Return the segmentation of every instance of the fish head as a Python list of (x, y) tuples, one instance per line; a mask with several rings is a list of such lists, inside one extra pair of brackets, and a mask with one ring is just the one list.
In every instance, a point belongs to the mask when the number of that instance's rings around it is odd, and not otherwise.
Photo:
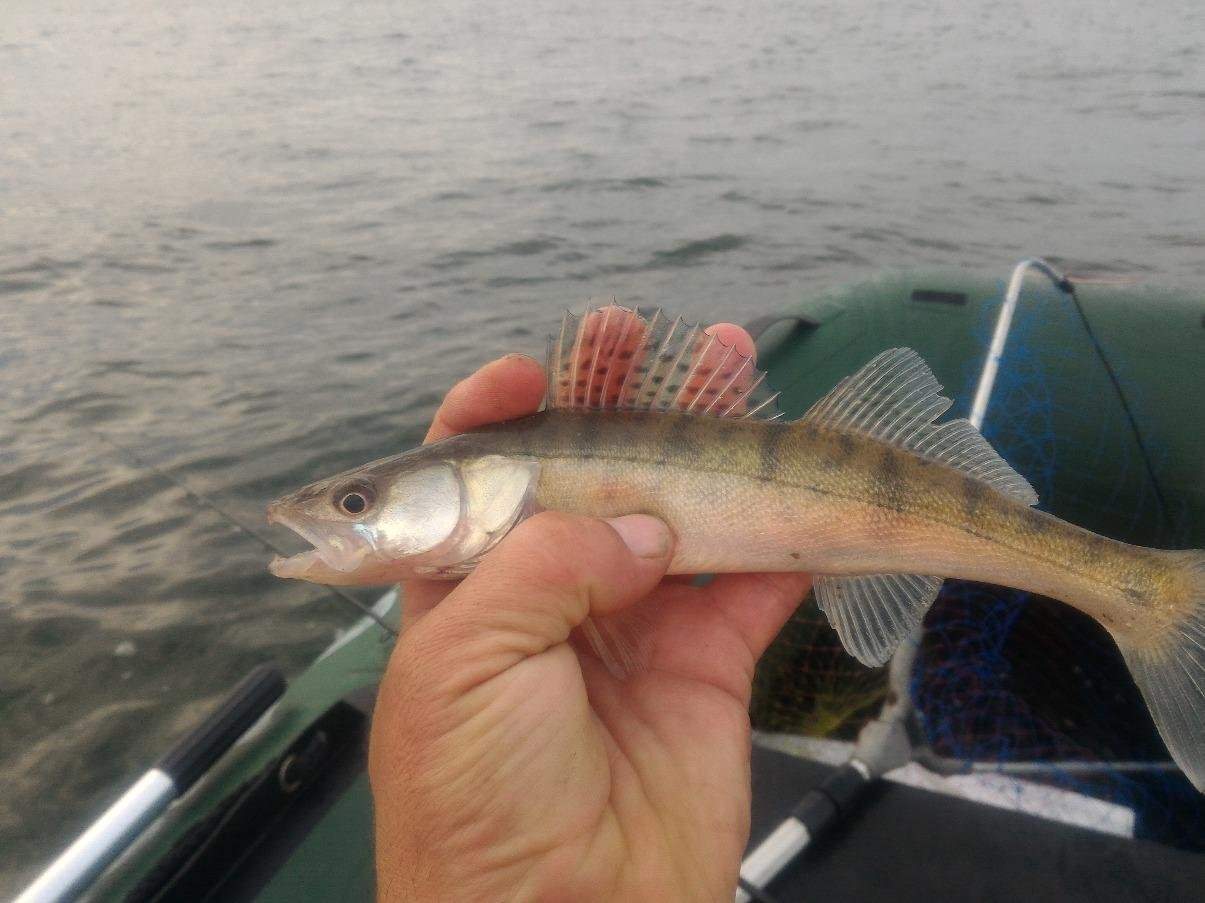
[(531, 509), (538, 472), (536, 461), (499, 455), (454, 456), (438, 454), (439, 444), (378, 462), (311, 484), (268, 505), (268, 521), (286, 526), (313, 545), (313, 550), (271, 561), (270, 570), (277, 576), (333, 585), (379, 585), (417, 576), (453, 578), (464, 574)]

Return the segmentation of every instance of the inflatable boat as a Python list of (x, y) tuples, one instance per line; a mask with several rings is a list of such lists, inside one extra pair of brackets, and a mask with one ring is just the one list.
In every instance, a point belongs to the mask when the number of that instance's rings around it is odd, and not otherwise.
[[(1063, 900), (1198, 899), (1205, 884), (1205, 804), (1169, 760), (1111, 643), (1091, 622), (1057, 603), (996, 588), (948, 581), (921, 634), (887, 669), (870, 672), (845, 657), (809, 600), (759, 666), (754, 702), (753, 829), (737, 900), (1059, 899)], [(911, 346), (925, 358), (956, 401), (952, 416), (977, 416), (988, 439), (1035, 486), (1047, 511), (1110, 536), (1155, 547), (1205, 547), (1205, 296), (1145, 287), (1126, 279), (1075, 276), (1035, 259), (998, 278), (946, 272), (895, 275), (807, 299), (749, 325), (787, 416), (795, 416), (884, 347)], [(371, 800), (363, 763), (376, 684), (391, 651), (402, 599), (393, 592), (289, 684), (269, 662), (245, 677), (218, 711), (164, 755), (35, 881), (19, 900), (208, 901), (374, 900)]]

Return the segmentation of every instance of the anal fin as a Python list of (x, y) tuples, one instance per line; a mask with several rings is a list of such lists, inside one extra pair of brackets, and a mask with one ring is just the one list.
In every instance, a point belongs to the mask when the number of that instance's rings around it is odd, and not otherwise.
[(942, 584), (942, 578), (933, 576), (896, 574), (848, 576), (816, 576), (814, 586), (817, 602), (849, 653), (867, 666), (876, 667), (886, 663), (900, 642), (919, 626), (926, 612), (936, 598)]

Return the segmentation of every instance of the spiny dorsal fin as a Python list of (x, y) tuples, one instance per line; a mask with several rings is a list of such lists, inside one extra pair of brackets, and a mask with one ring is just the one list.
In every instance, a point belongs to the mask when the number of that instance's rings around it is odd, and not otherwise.
[(726, 344), (700, 326), (687, 324), (680, 318), (670, 320), (660, 310), (648, 315), (612, 304), (595, 308), (581, 317), (566, 311), (559, 334), (551, 338), (548, 346), (546, 407), (553, 408), (665, 411), (678, 411), (710, 416), (773, 420), (782, 416), (777, 407), (778, 394), (770, 391), (751, 357)]
[(940, 577), (920, 575), (883, 574), (843, 577), (818, 575), (813, 582), (818, 606), (825, 614), (847, 651), (865, 665), (875, 668), (889, 659), (900, 642), (919, 626), (925, 614), (937, 596), (943, 581)]
[(883, 352), (817, 402), (804, 416), (804, 421), (863, 434), (957, 469), (1027, 506), (1039, 500), (1031, 485), (1007, 464), (968, 420), (958, 419), (939, 424), (933, 422), (949, 408), (952, 402), (941, 394), (942, 388), (924, 361), (910, 348), (895, 348)]

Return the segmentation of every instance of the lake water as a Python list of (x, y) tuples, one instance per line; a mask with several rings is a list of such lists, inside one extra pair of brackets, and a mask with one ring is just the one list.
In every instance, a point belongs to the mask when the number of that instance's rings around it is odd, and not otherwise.
[(824, 289), (898, 268), (965, 267), (1003, 277), (1017, 257), (1050, 253), (1076, 269), (1140, 274), (1156, 284), (1200, 287), (1205, 269), (1205, 7), (1197, 0), (1136, 3), (937, 0), (933, 2), (560, 2), (400, 4), (307, 0), (167, 5), (156, 0), (6, 1), (0, 16), (0, 782), (0, 895), (13, 890), (257, 662), (275, 661), (294, 674), (355, 617), (325, 590), (271, 579), (264, 545), (175, 485), (164, 473), (258, 530), (265, 501), (281, 491), (417, 441), (444, 390), (480, 363), (507, 351), (539, 352), (561, 309), (604, 294), (705, 319), (747, 320)]

